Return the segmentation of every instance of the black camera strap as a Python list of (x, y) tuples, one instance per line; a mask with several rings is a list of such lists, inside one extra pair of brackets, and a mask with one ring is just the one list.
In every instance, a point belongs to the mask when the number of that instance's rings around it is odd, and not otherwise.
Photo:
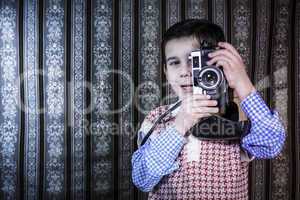
[(206, 140), (239, 140), (245, 136), (248, 133), (251, 126), (250, 121), (246, 120), (247, 121), (233, 121), (217, 115), (212, 116), (204, 119), (200, 121), (189, 130), (190, 133), (199, 139)]

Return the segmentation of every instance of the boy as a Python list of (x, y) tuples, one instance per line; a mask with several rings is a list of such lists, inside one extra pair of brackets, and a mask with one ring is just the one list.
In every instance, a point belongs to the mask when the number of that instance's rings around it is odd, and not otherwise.
[[(162, 47), (164, 62), (164, 69), (167, 80), (182, 102), (180, 107), (172, 112), (164, 121), (157, 126), (144, 145), (140, 145), (142, 140), (158, 117), (167, 110), (170, 106), (162, 106), (150, 112), (144, 121), (138, 134), (138, 142), (139, 148), (132, 156), (132, 176), (134, 184), (141, 190), (149, 193), (149, 199), (221, 199), (244, 200), (248, 199), (248, 163), (255, 158), (272, 158), (279, 154), (284, 144), (285, 136), (284, 128), (280, 120), (277, 112), (271, 112), (251, 82), (247, 74), (241, 57), (234, 47), (225, 41), (224, 33), (220, 27), (205, 20), (197, 20), (193, 19), (180, 22), (169, 28), (165, 34), (162, 43)], [(199, 140), (187, 131), (203, 118), (213, 115), (218, 113), (217, 101), (210, 99), (208, 95), (193, 94), (192, 77), (192, 69), (188, 56), (194, 50), (199, 49), (203, 40), (221, 48), (209, 54), (211, 60), (207, 62), (208, 65), (215, 64), (222, 67), (229, 86), (235, 91), (241, 102), (240, 106), (251, 122), (251, 128), (248, 134), (237, 143), (225, 141), (215, 141)]]

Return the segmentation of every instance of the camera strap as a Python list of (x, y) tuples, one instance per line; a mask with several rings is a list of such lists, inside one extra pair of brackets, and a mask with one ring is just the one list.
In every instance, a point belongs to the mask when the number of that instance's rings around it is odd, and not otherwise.
[(239, 140), (242, 138), (249, 132), (251, 125), (249, 120), (243, 121), (233, 121), (217, 115), (216, 115), (209, 117), (202, 120), (192, 127), (189, 131), (190, 133), (199, 139), (204, 140)]
[[(234, 121), (217, 115), (213, 115), (213, 116), (203, 119), (195, 125), (188, 131), (196, 137), (202, 140), (239, 140), (246, 135), (249, 131), (251, 124), (249, 120), (243, 121)], [(170, 108), (167, 111), (160, 115), (146, 135), (141, 142), (141, 147), (146, 142), (157, 126), (166, 116), (177, 108), (181, 105), (181, 101), (179, 101)], [(235, 112), (233, 116), (237, 116)]]

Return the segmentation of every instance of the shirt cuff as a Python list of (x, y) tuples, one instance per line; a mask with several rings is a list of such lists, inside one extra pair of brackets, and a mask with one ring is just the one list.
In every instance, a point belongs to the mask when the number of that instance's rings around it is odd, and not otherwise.
[(258, 121), (263, 117), (267, 115), (271, 115), (272, 114), (270, 110), (261, 96), (258, 91), (254, 91), (248, 95), (240, 104), (241, 108), (247, 116), (252, 122), (254, 121)]
[(245, 150), (242, 146), (241, 148), (241, 161), (248, 162), (250, 162), (253, 161), (255, 158), (256, 157), (247, 152), (247, 150)]

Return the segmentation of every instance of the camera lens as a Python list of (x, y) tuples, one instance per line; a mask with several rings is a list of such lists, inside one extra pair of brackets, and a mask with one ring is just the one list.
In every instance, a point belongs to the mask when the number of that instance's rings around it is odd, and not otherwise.
[(214, 85), (218, 82), (218, 76), (215, 71), (207, 71), (202, 74), (202, 79), (204, 85), (205, 83), (205, 85), (210, 87)]
[(206, 67), (201, 70), (198, 77), (199, 86), (203, 88), (204, 89), (209, 90), (216, 89), (220, 84), (223, 79), (222, 73), (219, 68), (209, 66), (211, 67)]

